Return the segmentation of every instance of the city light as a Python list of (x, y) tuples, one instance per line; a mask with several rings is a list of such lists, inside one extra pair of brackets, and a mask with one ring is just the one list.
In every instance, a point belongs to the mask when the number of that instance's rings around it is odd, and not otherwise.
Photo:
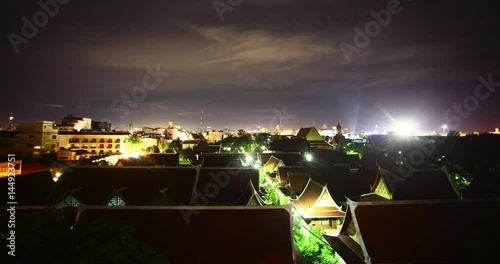
[(415, 134), (417, 130), (417, 126), (415, 122), (411, 120), (404, 120), (402, 121), (396, 121), (392, 128), (391, 127), (391, 132), (392, 132), (400, 136), (410, 136)]
[(305, 157), (308, 162), (311, 162), (313, 159), (312, 155), (310, 153), (306, 153)]

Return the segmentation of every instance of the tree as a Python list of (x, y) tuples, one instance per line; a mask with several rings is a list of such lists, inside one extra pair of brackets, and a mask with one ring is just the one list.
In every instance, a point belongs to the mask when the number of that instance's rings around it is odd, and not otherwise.
[(231, 149), (235, 151), (243, 151), (248, 153), (252, 153), (256, 147), (258, 145), (251, 139), (251, 135), (247, 134), (244, 134), (236, 139), (233, 144), (232, 143)]
[(333, 264), (339, 262), (338, 256), (328, 244), (322, 237), (321, 230), (317, 229), (315, 230), (311, 230), (311, 227), (307, 227), (304, 221), (298, 216), (294, 221), (293, 232), (293, 236), (296, 243), (298, 247), (308, 263), (321, 264)]
[(160, 151), (158, 147), (153, 145), (154, 146), (150, 146), (146, 148), (146, 152), (149, 153), (160, 153)]
[(181, 150), (182, 148), (182, 144), (180, 140), (181, 139), (176, 139), (178, 140), (173, 140), (168, 144), (168, 148), (166, 149), (175, 150), (177, 152)]
[(459, 192), (463, 192), (469, 186), (473, 179), (470, 173), (465, 170), (462, 166), (456, 163), (448, 162), (446, 165), (446, 167), (450, 181), (453, 185)]
[(125, 139), (126, 147), (126, 151), (129, 153), (138, 152), (142, 150), (142, 139), (136, 134), (132, 134), (127, 138)]

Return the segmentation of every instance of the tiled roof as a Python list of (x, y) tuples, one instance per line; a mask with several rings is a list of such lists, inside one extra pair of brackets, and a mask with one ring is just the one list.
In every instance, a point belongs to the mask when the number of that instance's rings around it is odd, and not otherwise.
[(123, 166), (175, 166), (179, 165), (179, 153), (174, 153), (172, 154), (149, 154), (135, 158), (121, 159), (120, 162)]
[[(308, 218), (322, 218), (343, 217), (345, 214), (331, 198), (331, 197), (326, 186), (320, 184), (315, 181), (310, 179), (301, 195), (295, 200), (291, 203), (299, 210), (303, 217)], [(328, 204), (319, 204), (320, 201)]]
[(405, 172), (397, 170), (391, 170), (391, 171), (381, 168), (374, 185), (373, 186), (372, 191), (374, 191), (382, 176), (384, 180), (390, 193), (391, 193), (394, 200), (409, 200), (432, 199), (450, 199), (459, 198), (458, 194), (449, 180), (445, 170), (444, 169), (428, 170), (413, 170), (413, 172)]
[[(20, 206), (24, 205), (29, 206), (39, 206), (46, 205), (47, 199), (56, 184), (53, 180), (52, 174), (49, 169), (25, 174), (16, 175), (14, 185), (10, 186), (8, 177), (0, 178), (0, 186), (2, 189), (2, 194), (0, 197), (0, 204), (5, 205), (9, 202), (14, 201)], [(8, 187), (14, 187), (14, 200), (9, 199), (8, 193), (9, 191)]]
[(69, 171), (65, 172), (59, 179), (53, 192), (49, 198), (49, 205), (56, 205), (69, 195), (73, 196), (81, 203), (92, 205), (106, 205), (111, 197), (115, 194), (119, 194), (125, 201), (127, 205), (152, 205), (157, 198), (158, 200), (161, 190), (167, 189), (165, 194), (177, 204), (189, 204), (195, 181), (196, 171), (193, 167), (161, 167), (157, 168), (145, 167), (76, 167)]
[(213, 207), (209, 208), (199, 207), (154, 207), (144, 208), (136, 207), (128, 208), (90, 207), (80, 212), (78, 222), (82, 222), (105, 218), (111, 221), (120, 221), (132, 227), (137, 238), (147, 243), (173, 263), (238, 263), (249, 264), (260, 263), (287, 264), (294, 263), (293, 243), (292, 239), (290, 210), (280, 207)]
[(261, 162), (264, 164), (268, 162), (271, 157), (274, 157), (283, 161), (283, 163), (287, 166), (297, 166), (306, 164), (306, 161), (303, 153), (297, 152), (263, 152), (260, 156)]
[(280, 161), (281, 160), (273, 156), (271, 156), (267, 162), (265, 164), (262, 169), (266, 172), (272, 172), (276, 170), (278, 165)]
[(307, 152), (310, 150), (310, 146), (306, 139), (275, 139), (270, 143), (270, 147), (269, 149), (273, 151), (294, 152)]
[(496, 238), (500, 236), (500, 228), (497, 222), (497, 217), (500, 206), (500, 200), (496, 199), (484, 200), (479, 199), (469, 200), (452, 199), (454, 200), (438, 200), (359, 202), (348, 201), (348, 211), (340, 235), (348, 235), (347, 226), (354, 223), (355, 229), (361, 231), (358, 235), (360, 241), (359, 246), (362, 250), (365, 259), (369, 259), (373, 263), (497, 263), (500, 259), (495, 248)]
[(259, 172), (256, 168), (246, 167), (202, 167), (199, 176), (196, 187), (197, 192), (192, 205), (208, 205), (212, 206), (223, 205), (236, 205), (241, 198), (243, 193), (248, 189), (248, 185), (251, 181), (255, 190), (259, 190)]
[(200, 158), (203, 162), (203, 167), (242, 167), (243, 165), (241, 161), (244, 159), (244, 154), (209, 154), (203, 153), (205, 154), (200, 155)]
[(287, 172), (288, 177), (289, 181), (289, 185), (295, 194), (296, 195), (300, 196), (307, 185), (310, 179), (311, 178), (310, 173), (302, 173), (298, 172), (298, 173), (291, 172)]
[(327, 186), (332, 197), (338, 203), (344, 203), (347, 197), (364, 194), (370, 192), (370, 184), (373, 184), (376, 174), (372, 175), (366, 173), (356, 172), (354, 174), (347, 165), (340, 166), (314, 167), (290, 167), (288, 166), (280, 167), (278, 171), (281, 181), (287, 184), (289, 183), (288, 173), (309, 173), (312, 179), (321, 184)]

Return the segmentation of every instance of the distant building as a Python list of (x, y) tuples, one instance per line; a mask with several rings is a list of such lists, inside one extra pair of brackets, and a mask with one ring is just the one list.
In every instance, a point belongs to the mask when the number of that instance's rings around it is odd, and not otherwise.
[(207, 138), (208, 143), (212, 144), (218, 142), (222, 140), (224, 133), (222, 130), (210, 130), (208, 133), (208, 140)]
[(144, 135), (148, 135), (161, 136), (165, 135), (167, 129), (160, 127), (153, 128), (151, 127), (143, 127), (143, 129), (142, 130)]
[(38, 157), (46, 153), (55, 152), (59, 150), (59, 145), (57, 136), (58, 134), (58, 130), (56, 125), (54, 121), (38, 121), (31, 124), (23, 124), (18, 128), (17, 141), (15, 145), (15, 152), (24, 155), (31, 155), (34, 157)]
[(342, 133), (342, 127), (340, 123), (341, 122), (338, 122), (337, 127), (337, 133), (334, 137), (334, 141), (338, 150), (343, 150), (345, 147), (345, 138), (343, 134)]
[(129, 132), (103, 132), (81, 131), (79, 132), (59, 131), (59, 143), (61, 147), (71, 150), (84, 150), (89, 152), (91, 156), (98, 155), (125, 153), (125, 139), (129, 136)]
[(182, 133), (181, 132), (177, 127), (169, 126), (166, 130), (165, 137), (168, 139), (177, 140), (175, 139), (180, 138)]
[(62, 119), (61, 125), (59, 126), (61, 131), (71, 131), (71, 127), (72, 129), (78, 131), (85, 130), (92, 130), (92, 120), (91, 118), (79, 117), (75, 117), (72, 115), (68, 115)]
[(307, 140), (307, 141), (311, 147), (324, 148), (332, 148), (332, 146), (326, 142), (324, 138), (314, 126), (312, 127), (302, 128), (300, 129), (295, 137), (295, 139)]
[[(17, 161), (9, 162), (0, 162), (0, 178), (9, 176), (9, 174), (16, 176), (16, 175), (20, 175), (22, 172), (22, 160), (15, 160)], [(13, 172), (11, 169), (11, 173), (9, 173), (9, 165), (10, 165), (10, 168), (15, 168)], [(14, 167), (12, 167), (11, 163), (12, 165), (13, 163)]]
[(104, 132), (111, 131), (111, 128), (112, 124), (108, 122), (91, 121), (91, 129), (94, 131), (102, 131)]

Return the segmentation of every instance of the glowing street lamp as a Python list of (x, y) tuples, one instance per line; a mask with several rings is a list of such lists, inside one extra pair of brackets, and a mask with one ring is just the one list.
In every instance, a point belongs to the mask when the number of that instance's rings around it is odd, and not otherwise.
[(305, 156), (306, 160), (309, 162), (311, 162), (313, 158), (311, 154), (309, 153), (308, 152)]

